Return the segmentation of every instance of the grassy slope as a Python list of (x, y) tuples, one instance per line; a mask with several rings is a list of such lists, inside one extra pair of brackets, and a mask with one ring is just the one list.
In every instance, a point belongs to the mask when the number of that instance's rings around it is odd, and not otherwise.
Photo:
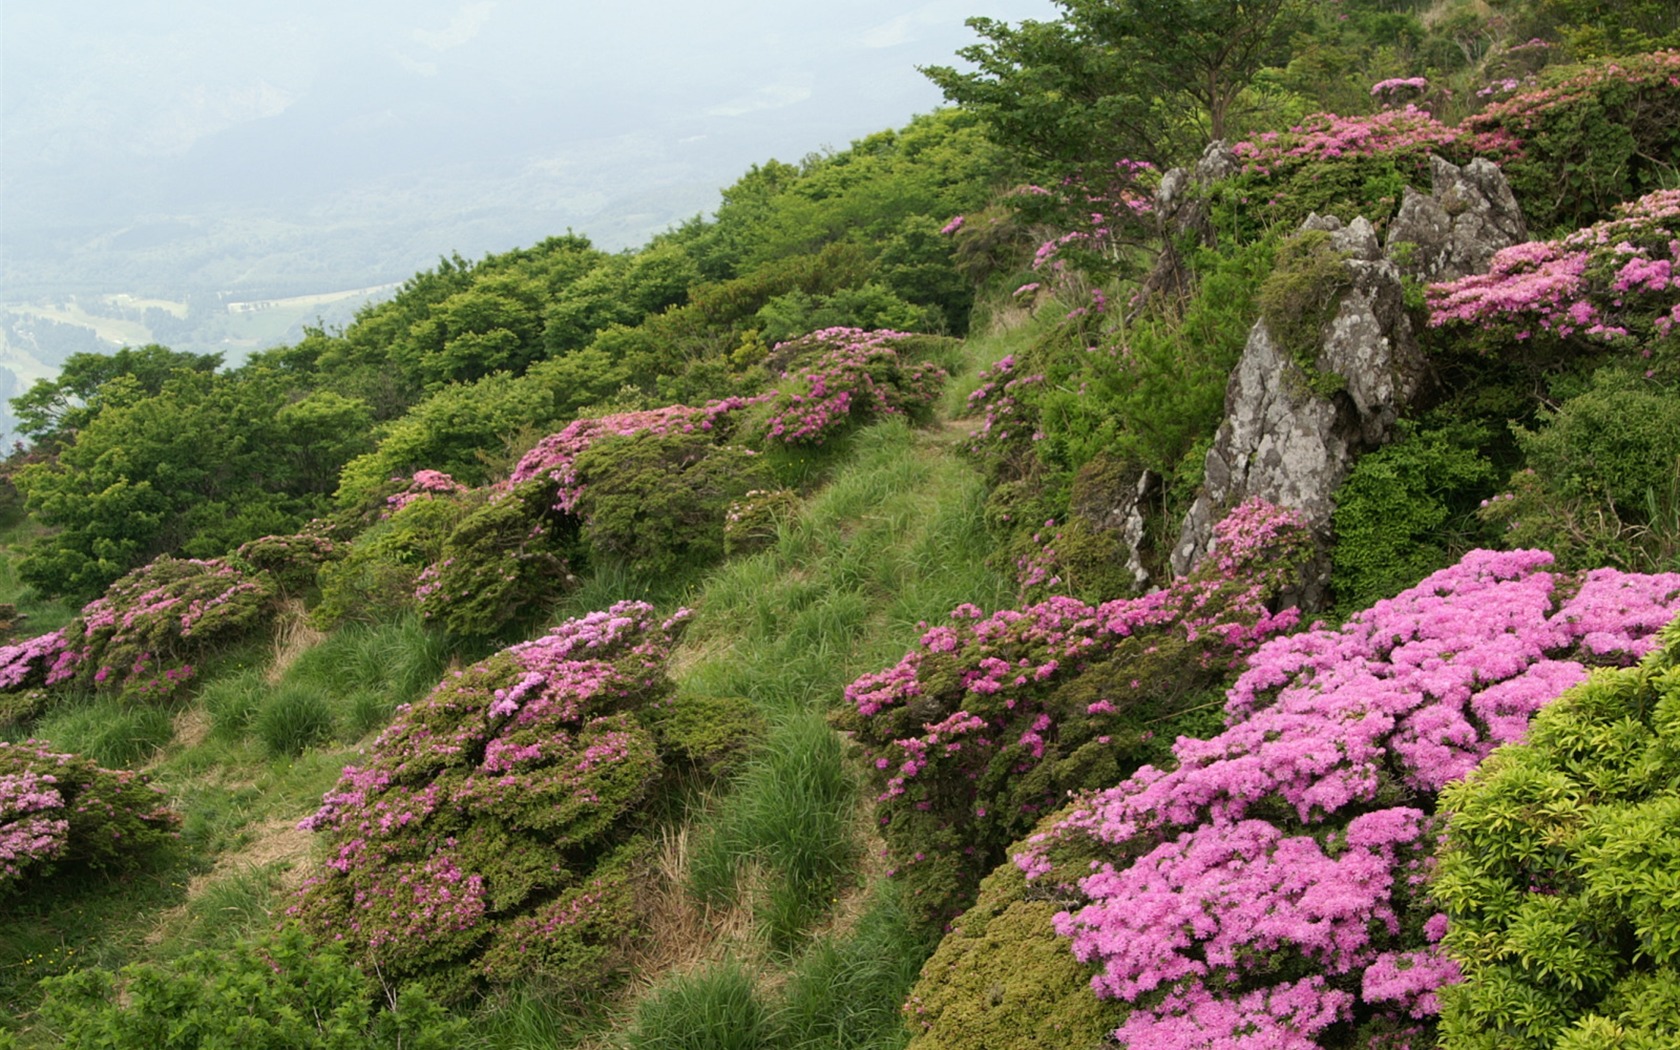
[[(929, 622), (965, 601), (992, 608), (1012, 599), (1012, 583), (989, 568), (982, 479), (957, 455), (964, 428), (943, 419), (925, 430), (890, 421), (859, 432), (839, 458), (831, 482), (812, 496), (769, 549), (724, 564), (685, 599), (698, 613), (672, 670), (681, 687), (700, 694), (748, 696), (772, 726), (768, 738), (730, 787), (672, 829), (668, 863), (670, 909), (655, 918), (655, 937), (644, 981), (594, 1020), (569, 1016), (535, 988), (512, 989), (484, 1006), (474, 1030), (481, 1046), (508, 1047), (620, 1042), (662, 1047), (695, 1026), (695, 1011), (729, 1010), (730, 973), (748, 977), (740, 1021), (710, 1025), (724, 1045), (885, 1047), (902, 1042), (896, 1006), (931, 946), (905, 937), (891, 886), (875, 874), (864, 809), (843, 743), (824, 721), (850, 679), (898, 660)], [(233, 654), (201, 681), (194, 697), (163, 717), (91, 699), (67, 706), (39, 725), (35, 735), (115, 762), (143, 762), (186, 814), (177, 854), (119, 881), (67, 884), (47, 900), (0, 915), (0, 1000), (29, 1043), (50, 1044), (50, 1033), (28, 1030), (39, 977), (86, 965), (107, 966), (221, 946), (272, 923), (306, 866), (312, 843), (294, 827), (398, 702), (431, 685), (448, 659), (435, 637), (411, 623), (343, 630), (324, 639), (282, 631), (279, 642)], [(969, 360), (985, 364), (1008, 351), (1019, 331), (969, 343)], [(636, 580), (607, 579), (587, 589), (600, 599), (647, 588)], [(971, 387), (958, 378), (948, 406)], [(42, 608), (40, 622), (69, 614)]]

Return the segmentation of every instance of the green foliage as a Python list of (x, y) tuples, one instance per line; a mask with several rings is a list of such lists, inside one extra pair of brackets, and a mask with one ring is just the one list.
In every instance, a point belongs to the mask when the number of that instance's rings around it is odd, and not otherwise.
[(568, 586), (571, 576), (567, 558), (576, 541), (577, 520), (554, 510), (556, 484), (549, 478), (537, 478), (497, 494), (461, 520), (446, 536), (434, 562), (416, 577), (416, 594), (422, 615), (454, 635), (477, 638), (494, 637), (517, 625), (531, 625), (545, 617), (548, 605)]
[(371, 420), (365, 405), (324, 390), (293, 402), (279, 377), (261, 372), (236, 377), (183, 371), (166, 380), (157, 394), (104, 405), (53, 461), (21, 468), (15, 479), (33, 514), (59, 531), (33, 544), (19, 567), (23, 578), (45, 593), (89, 598), (124, 573), (166, 552), (213, 557), (258, 536), (291, 532), (308, 517), (323, 510), (341, 464), (365, 448)]
[(1482, 519), (1505, 528), (1504, 543), (1512, 548), (1534, 546), (1552, 550), (1564, 566), (1588, 568), (1612, 563), (1633, 571), (1661, 571), (1680, 567), (1680, 402), (1672, 388), (1617, 369), (1605, 369), (1596, 374), (1589, 389), (1542, 416), (1536, 429), (1513, 425), (1513, 432), (1528, 465), (1509, 480), (1509, 490), (1486, 502)]
[(871, 282), (856, 288), (843, 289), (828, 296), (814, 297), (797, 290), (772, 298), (755, 316), (762, 338), (770, 344), (782, 343), (821, 329), (843, 327), (920, 332), (935, 331), (944, 326), (942, 314), (912, 305), (882, 284)]
[(1225, 139), (1239, 95), (1263, 64), (1284, 59), (1301, 6), (1284, 0), (1122, 0), (1058, 0), (1062, 19), (1047, 23), (1028, 21), (1014, 27), (984, 17), (967, 22), (986, 42), (958, 51), (977, 71), (961, 72), (947, 66), (923, 69), (951, 101), (984, 117), (996, 142), (1049, 168), (1064, 168), (1122, 156), (1158, 162), (1188, 159), (1209, 140)]
[(1502, 166), (1533, 231), (1574, 230), (1610, 216), (1616, 204), (1674, 184), (1680, 156), (1680, 56), (1672, 51), (1545, 70), (1539, 88), (1495, 105), (1464, 122), (1495, 153), (1509, 153)]
[(999, 866), (981, 883), (978, 901), (960, 918), (930, 958), (904, 1004), (904, 1018), (913, 1035), (908, 1050), (1032, 1050), (1048, 1046), (1088, 1047), (1101, 1045), (1124, 1017), (1125, 1008), (1115, 1001), (1099, 999), (1088, 989), (1092, 968), (1077, 961), (1053, 929), (1052, 917), (1064, 907), (1055, 899), (1028, 899), (1025, 877), (1012, 863)]
[(662, 750), (713, 780), (734, 772), (744, 759), (759, 751), (769, 732), (765, 718), (750, 701), (740, 697), (715, 697), (680, 691), (653, 715), (653, 725)]
[(725, 516), (730, 505), (750, 491), (771, 487), (772, 479), (758, 453), (738, 445), (717, 445), (710, 433), (700, 432), (644, 433), (613, 435), (596, 440), (575, 459), (574, 467), (581, 490), (577, 510), (584, 523), (583, 536), (593, 557), (621, 560), (635, 573), (662, 576), (715, 561), (723, 555)]
[(1661, 634), (1663, 647), (1636, 668), (1601, 672), (1537, 715), (1525, 743), (1502, 748), (1466, 780), (1443, 792), (1440, 807), (1451, 815), (1433, 895), (1446, 907), (1451, 921), (1445, 944), (1464, 972), (1464, 983), (1443, 989), (1442, 1045), (1450, 1050), (1664, 1046), (1680, 1035), (1680, 911), (1673, 906), (1680, 856), (1673, 830), (1680, 818), (1680, 629), (1672, 625)]
[(725, 517), (723, 539), (725, 555), (749, 553), (775, 541), (781, 529), (795, 519), (800, 511), (802, 502), (798, 492), (792, 489), (783, 488), (770, 490), (751, 490), (730, 504)]
[(10, 401), (20, 433), (35, 441), (62, 440), (88, 424), (107, 402), (121, 403), (160, 392), (165, 383), (179, 372), (211, 373), (223, 363), (220, 354), (202, 355), (175, 351), (153, 344), (137, 348), (125, 347), (111, 354), (75, 353), (66, 358), (54, 380), (39, 379), (28, 391)]
[(472, 513), (476, 500), (467, 497), (417, 498), (369, 527), (343, 550), (343, 556), (319, 569), (320, 600), (311, 611), (312, 622), (325, 629), (349, 621), (380, 621), (417, 608), (414, 587), (421, 572), (441, 559), (445, 543), (458, 524)]
[(1345, 262), (1346, 255), (1332, 247), (1330, 234), (1321, 230), (1305, 230), (1287, 237), (1278, 247), (1273, 270), (1260, 287), (1257, 298), (1261, 316), (1278, 345), (1306, 374), (1313, 391), (1324, 397), (1346, 383), (1343, 377), (1319, 372), (1316, 362), (1323, 330), (1334, 317), (1345, 294), (1352, 288), (1353, 278)]
[(262, 1047), (277, 1050), (350, 1050), (363, 1047), (417, 1050), (448, 1050), (460, 1044), (467, 1027), (415, 989), (390, 990), (386, 999), (356, 970), (341, 947), (313, 943), (293, 926), (269, 936), (241, 943), (231, 952), (198, 952), (166, 965), (145, 963), (127, 966), (116, 975), (96, 970), (80, 971), (50, 980), (42, 1015), (68, 1049), (89, 1050), (193, 1050), (226, 1047)]
[(1467, 519), (1477, 502), (1487, 496), (1496, 474), (1479, 450), (1488, 442), (1486, 432), (1473, 424), (1410, 429), (1390, 445), (1362, 456), (1336, 494), (1332, 522), (1336, 539), (1332, 551), (1333, 581), (1339, 609), (1361, 610), (1395, 594), (1450, 563), (1470, 547)]
[(759, 1050), (773, 1045), (771, 1015), (757, 993), (752, 976), (737, 962), (727, 961), (674, 977), (662, 985), (640, 1004), (625, 1041), (632, 1050)]

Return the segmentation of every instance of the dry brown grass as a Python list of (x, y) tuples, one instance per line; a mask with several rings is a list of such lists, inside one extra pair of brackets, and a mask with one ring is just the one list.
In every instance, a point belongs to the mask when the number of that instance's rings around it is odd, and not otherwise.
[(305, 606), (301, 600), (293, 599), (283, 605), (278, 615), (273, 644), (273, 657), (264, 679), (271, 685), (278, 684), (289, 667), (306, 651), (323, 641), (326, 635), (308, 623)]

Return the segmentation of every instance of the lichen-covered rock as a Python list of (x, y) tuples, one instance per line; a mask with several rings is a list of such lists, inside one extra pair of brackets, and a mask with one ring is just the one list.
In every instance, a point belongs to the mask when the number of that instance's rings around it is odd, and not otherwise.
[(1406, 276), (1426, 281), (1444, 281), (1487, 271), (1495, 252), (1527, 240), (1526, 222), (1504, 175), (1496, 165), (1482, 157), (1461, 166), (1431, 155), (1432, 189), (1427, 196), (1409, 186), (1404, 189), (1400, 208), (1387, 233), (1387, 250)]
[[(1374, 230), (1362, 217), (1345, 226), (1335, 219), (1314, 216), (1302, 227), (1329, 233), (1329, 246), (1344, 257), (1347, 285), (1329, 322), (1320, 331), (1320, 345), (1309, 362), (1281, 347), (1265, 320), (1257, 321), (1227, 388), (1226, 416), (1206, 457), (1203, 487), (1186, 516), (1170, 564), (1176, 575), (1189, 573), (1209, 551), (1214, 525), (1228, 507), (1255, 497), (1302, 512), (1321, 538), (1327, 530), (1335, 493), (1359, 453), (1387, 441), (1403, 407), (1421, 390), (1428, 371), (1403, 303), (1399, 268), (1383, 254)], [(1310, 607), (1321, 603), (1328, 575), (1328, 562), (1322, 557), (1307, 569), (1295, 599)]]

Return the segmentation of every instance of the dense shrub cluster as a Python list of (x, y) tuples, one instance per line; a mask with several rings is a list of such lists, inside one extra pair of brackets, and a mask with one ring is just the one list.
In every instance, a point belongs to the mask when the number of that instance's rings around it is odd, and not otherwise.
[(1014, 860), (1035, 890), (1064, 900), (1053, 924), (1079, 960), (1098, 968), (1091, 988), (1127, 1008), (1117, 1036), (1135, 1050), (1183, 1050), (1229, 1046), (1240, 1034), (1282, 1046), (1419, 1044), (1434, 1024), (1437, 988), (1457, 972), (1436, 947), (1446, 923), (1427, 896), (1435, 795), (1498, 746), (1521, 737), (1533, 712), (1587, 676), (1588, 665), (1631, 661), (1656, 646), (1655, 632), (1680, 610), (1680, 575), (1631, 576), (1606, 569), (1573, 577), (1549, 572), (1549, 554), (1477, 552), (1335, 630), (1321, 628), (1264, 644), (1227, 696), (1227, 731), (1207, 740), (1179, 739), (1171, 771), (1146, 766), (1119, 786), (1088, 796), (1027, 842)]
[(1443, 993), (1442, 1045), (1452, 1050), (1569, 1048), (1575, 1050), (1669, 1046), (1680, 1034), (1680, 912), (1674, 908), (1674, 875), (1680, 864), (1674, 829), (1680, 817), (1680, 626), (1663, 631), (1664, 647), (1637, 667), (1594, 676), (1537, 717), (1524, 743), (1501, 749), (1467, 779), (1443, 792), (1442, 808), (1449, 813), (1446, 842), (1432, 893), (1452, 919), (1445, 946), (1462, 970), (1463, 982)]
[(172, 838), (179, 819), (143, 774), (103, 769), (83, 757), (52, 752), (30, 740), (20, 744), (0, 743), (0, 897), (36, 884), (60, 865), (104, 869), (131, 866)]
[(1671, 337), (1680, 319), (1680, 249), (1675, 230), (1680, 227), (1680, 190), (1662, 190), (1616, 207), (1617, 215), (1556, 240), (1527, 242), (1496, 253), (1488, 272), (1430, 286), (1426, 292), (1431, 326), (1469, 325), (1519, 342), (1553, 336), (1561, 340), (1577, 334), (1603, 340), (1642, 343)]
[(327, 835), (333, 854), (290, 911), (322, 937), (347, 945), (356, 960), (396, 981), (419, 979), (446, 996), (460, 995), (482, 982), (542, 976), (582, 996), (620, 978), (639, 923), (634, 894), (645, 848), (635, 834), (679, 761), (694, 757), (678, 730), (694, 721), (680, 719), (662, 665), (686, 611), (661, 622), (646, 603), (620, 603), (608, 611), (589, 614), (448, 676), (427, 697), (402, 708), (361, 765), (349, 768), (304, 827)]
[(452, 1017), (416, 989), (384, 990), (390, 999), (380, 1003), (379, 989), (356, 969), (341, 947), (315, 945), (294, 925), (266, 938), (241, 943), (232, 951), (199, 951), (172, 962), (131, 964), (116, 975), (97, 969), (77, 971), (45, 982), (49, 995), (41, 1014), (59, 1038), (57, 1045), (74, 1050), (195, 1050), (212, 1047), (260, 1047), (290, 1050), (449, 1050), (462, 1044), (467, 1022)]
[(769, 396), (770, 412), (766, 425), (766, 439), (786, 445), (821, 444), (860, 422), (886, 415), (905, 414), (915, 418), (926, 414), (947, 374), (930, 362), (912, 363), (900, 349), (914, 349), (915, 337), (892, 331), (831, 327), (777, 348), (777, 356), (816, 357), (812, 363), (784, 374), (777, 390)]
[(1239, 657), (1267, 636), (1296, 623), (1293, 610), (1273, 615), (1265, 604), (1291, 581), (1308, 547), (1307, 532), (1295, 517), (1258, 501), (1237, 508), (1219, 527), (1217, 552), (1198, 573), (1144, 597), (1091, 606), (1066, 597), (988, 616), (969, 605), (954, 611), (951, 624), (928, 629), (918, 646), (893, 668), (862, 677), (848, 687), (838, 723), (853, 732), (873, 773), (878, 818), (896, 871), (910, 889), (909, 903), (929, 921), (942, 924), (971, 902), (979, 877), (1046, 813), (1059, 806), (1069, 790), (1100, 787), (1127, 773), (1153, 751), (1151, 726), (1170, 718), (1221, 682)]
[(1660, 187), (1672, 175), (1680, 153), (1680, 51), (1665, 51), (1600, 61), (1591, 65), (1550, 69), (1541, 75), (1540, 86), (1494, 104), (1463, 122), (1464, 131), (1475, 138), (1478, 149), (1500, 161), (1533, 227), (1543, 230), (1584, 225), (1606, 217), (1613, 206)]

